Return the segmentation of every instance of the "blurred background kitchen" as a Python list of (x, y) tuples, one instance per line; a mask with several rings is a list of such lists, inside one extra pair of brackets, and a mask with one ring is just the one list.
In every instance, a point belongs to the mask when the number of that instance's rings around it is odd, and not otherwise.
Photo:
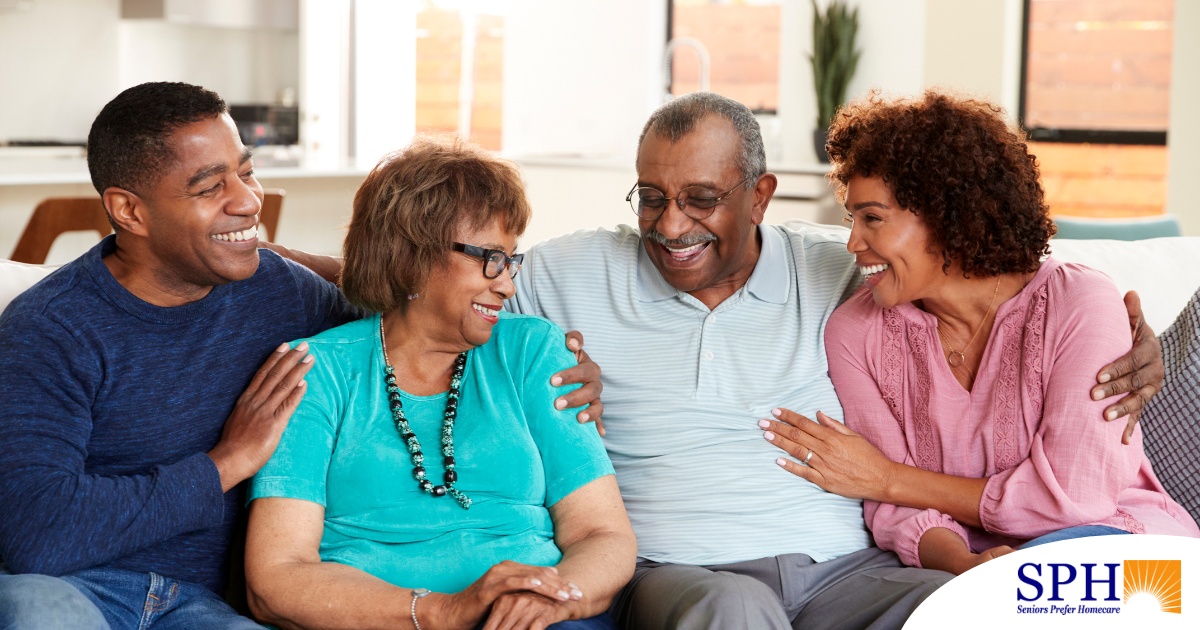
[[(0, 0), (0, 255), (9, 256), (38, 202), (52, 196), (92, 195), (81, 146), (97, 111), (122, 89), (148, 80), (186, 81), (216, 90), (231, 105), (264, 187), (287, 190), (275, 240), (291, 247), (337, 254), (354, 191), (369, 168), (385, 153), (404, 146), (417, 130), (455, 131), (520, 163), (536, 213), (524, 244), (575, 229), (632, 222), (635, 218), (623, 198), (635, 179), (633, 164), (637, 136), (648, 114), (669, 96), (707, 87), (745, 102), (760, 116), (770, 168), (781, 176), (780, 190), (767, 221), (797, 218), (836, 223), (842, 215), (829, 196), (812, 138), (819, 125), (811, 68), (814, 6), (807, 0), (97, 0)], [(1032, 130), (1053, 210), (1059, 217), (1177, 217), (1186, 234), (1200, 234), (1200, 67), (1200, 2), (1184, 0), (847, 0), (858, 12), (856, 47), (862, 52), (846, 93), (855, 98), (876, 87), (890, 93), (915, 93), (929, 86), (949, 86), (995, 101)], [(70, 233), (56, 240), (46, 262), (65, 263), (95, 242), (95, 233)]]

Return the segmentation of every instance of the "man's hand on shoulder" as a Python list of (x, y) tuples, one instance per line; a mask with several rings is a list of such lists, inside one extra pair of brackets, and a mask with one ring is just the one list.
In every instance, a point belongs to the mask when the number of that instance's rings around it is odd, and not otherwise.
[(271, 354), (255, 375), (247, 388), (239, 397), (233, 411), (226, 421), (220, 441), (208, 454), (213, 460), (219, 472), (223, 491), (227, 492), (242, 481), (254, 475), (273, 455), (288, 421), (300, 402), (306, 390), (305, 375), (313, 365), (313, 358), (307, 354), (308, 344), (303, 342), (290, 351), (285, 343)]
[(1121, 399), (1104, 410), (1105, 421), (1127, 418), (1127, 425), (1122, 438), (1123, 443), (1128, 444), (1146, 403), (1162, 388), (1165, 374), (1161, 345), (1153, 332), (1145, 322), (1137, 293), (1132, 291), (1125, 295), (1124, 300), (1128, 312), (1133, 340), (1133, 346), (1130, 352), (1102, 368), (1097, 376), (1098, 385), (1092, 389), (1091, 395), (1094, 401), (1123, 394)]
[(336, 284), (339, 279), (343, 265), (343, 260), (339, 257), (319, 255), (291, 249), (275, 243), (264, 241), (260, 243), (261, 247), (272, 251), (284, 258), (291, 260), (307, 268), (323, 279)]
[(568, 349), (576, 356), (578, 365), (555, 374), (550, 380), (555, 387), (579, 383), (581, 387), (556, 399), (555, 406), (559, 410), (586, 405), (584, 409), (577, 414), (577, 418), (580, 423), (595, 422), (600, 436), (606, 435), (602, 418), (603, 404), (600, 398), (603, 388), (600, 378), (601, 374), (600, 368), (587, 354), (583, 349), (583, 338), (581, 333), (573, 330), (566, 333), (565, 342)]

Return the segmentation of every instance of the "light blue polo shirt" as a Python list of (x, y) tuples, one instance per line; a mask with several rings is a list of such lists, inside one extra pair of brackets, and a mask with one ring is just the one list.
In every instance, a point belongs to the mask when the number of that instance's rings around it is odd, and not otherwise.
[(625, 225), (615, 230), (580, 231), (535, 245), (527, 253), (509, 309), (545, 317), (565, 328), (582, 331), (588, 352), (603, 368), (606, 444), (639, 544), (639, 555), (656, 561), (704, 565), (734, 562), (791, 553), (805, 553), (820, 562), (870, 546), (860, 502), (830, 494), (778, 467), (773, 461), (782, 453), (764, 439), (757, 422), (781, 405), (813, 418), (819, 409), (840, 420), (842, 411), (828, 374), (823, 338), (826, 319), (858, 282), (853, 257), (846, 251), (844, 236), (761, 225), (762, 251), (751, 277), (741, 289), (712, 310), (690, 295), (673, 289), (649, 260), (636, 229)]

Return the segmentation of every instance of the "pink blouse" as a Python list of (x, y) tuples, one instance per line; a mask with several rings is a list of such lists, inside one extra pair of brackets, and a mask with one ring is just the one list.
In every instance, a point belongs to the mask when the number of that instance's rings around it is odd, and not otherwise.
[(846, 424), (882, 450), (891, 460), (950, 475), (988, 479), (980, 504), (981, 529), (961, 525), (943, 513), (865, 501), (864, 515), (879, 547), (895, 551), (906, 564), (919, 567), (918, 543), (928, 528), (943, 527), (958, 533), (976, 553), (1001, 544), (1013, 545), (1067, 527), (1090, 524), (1105, 525), (1136, 533), (1200, 536), (1196, 523), (1163, 489), (1143, 451), (1140, 427), (1127, 447), (1120, 442), (1125, 421), (1105, 422), (1101, 416), (1108, 401), (1092, 401), (1089, 394), (1100, 368), (1131, 349), (1128, 317), (1114, 284), (1106, 275), (1083, 266), (1047, 259), (1021, 293), (1000, 305), (971, 391), (965, 391), (950, 370), (937, 334), (937, 318), (909, 304), (881, 310), (864, 287), (832, 314), (825, 335), (830, 373), (844, 410)]

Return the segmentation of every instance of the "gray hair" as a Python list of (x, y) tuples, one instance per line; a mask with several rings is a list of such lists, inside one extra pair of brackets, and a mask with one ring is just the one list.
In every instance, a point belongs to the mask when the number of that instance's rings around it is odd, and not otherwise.
[(717, 115), (729, 121), (735, 129), (740, 139), (740, 150), (737, 157), (737, 165), (743, 178), (751, 178), (745, 188), (752, 188), (757, 178), (766, 172), (765, 152), (759, 124), (748, 107), (734, 100), (711, 92), (695, 92), (676, 98), (658, 108), (650, 117), (643, 129), (638, 141), (638, 154), (646, 135), (652, 132), (675, 142), (694, 130), (699, 121), (710, 115)]

